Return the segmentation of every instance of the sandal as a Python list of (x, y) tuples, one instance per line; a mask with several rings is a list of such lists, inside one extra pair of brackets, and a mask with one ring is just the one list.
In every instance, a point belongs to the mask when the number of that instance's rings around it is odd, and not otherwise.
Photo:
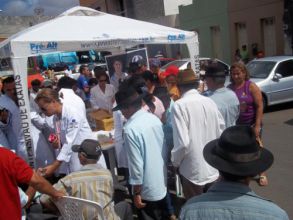
[(266, 175), (260, 175), (258, 181), (257, 181), (260, 187), (261, 186), (267, 186), (268, 184), (268, 179)]

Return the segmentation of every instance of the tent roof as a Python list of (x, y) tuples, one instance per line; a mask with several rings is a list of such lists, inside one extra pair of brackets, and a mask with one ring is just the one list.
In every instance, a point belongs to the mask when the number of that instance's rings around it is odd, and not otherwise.
[[(99, 49), (123, 46), (133, 46), (138, 44), (175, 43), (186, 43), (186, 40), (195, 38), (195, 33), (181, 30), (160, 25), (113, 15), (100, 12), (89, 8), (77, 6), (66, 11), (54, 19), (41, 23), (16, 34), (12, 36), (0, 44), (1, 49), (6, 46), (6, 54), (7, 52), (7, 47), (11, 46), (11, 51), (14, 56), (29, 56), (36, 53), (50, 52), (45, 43), (56, 42), (56, 48), (52, 47), (57, 51), (65, 51), (95, 49)], [(34, 42), (48, 50), (33, 51), (31, 47)], [(96, 42), (105, 42), (99, 44)]]

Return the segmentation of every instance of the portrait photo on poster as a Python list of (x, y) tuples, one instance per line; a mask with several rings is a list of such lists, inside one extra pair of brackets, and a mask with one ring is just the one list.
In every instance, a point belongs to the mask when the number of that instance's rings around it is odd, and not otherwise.
[(110, 55), (105, 57), (108, 70), (110, 79), (114, 74), (115, 72), (119, 74), (120, 73), (127, 72), (127, 58), (126, 53), (120, 53), (122, 54)]
[(147, 66), (149, 69), (148, 61), (147, 50), (146, 48), (143, 48), (135, 50), (127, 51), (127, 64), (129, 64), (131, 62), (137, 62), (141, 64), (143, 64)]
[(115, 73), (118, 75), (122, 73), (127, 73), (128, 71), (129, 63), (134, 62), (138, 62), (139, 64), (143, 64), (149, 67), (148, 61), (147, 50), (146, 48), (142, 48), (140, 49), (130, 50), (125, 53), (121, 53), (114, 55), (110, 55), (105, 57), (108, 70), (110, 79)]

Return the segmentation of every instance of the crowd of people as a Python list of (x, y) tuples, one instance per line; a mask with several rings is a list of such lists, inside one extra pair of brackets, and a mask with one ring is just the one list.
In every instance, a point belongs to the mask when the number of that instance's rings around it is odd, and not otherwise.
[[(190, 67), (181, 71), (175, 66), (168, 67), (165, 72), (160, 72), (160, 62), (155, 59), (150, 65), (150, 70), (146, 70), (146, 65), (142, 62), (131, 62), (127, 73), (123, 72), (119, 60), (113, 63), (115, 72), (108, 74), (102, 67), (95, 67), (93, 77), (87, 65), (80, 66), (80, 77), (76, 80), (65, 75), (55, 84), (49, 81), (32, 80), (32, 88), (29, 92), (31, 111), (32, 135), (36, 165), (34, 172), (25, 162), (27, 155), (21, 125), (14, 80), (12, 76), (1, 80), (0, 113), (0, 152), (0, 173), (3, 184), (0, 191), (0, 195), (5, 205), (0, 208), (0, 217), (6, 219), (19, 219), (21, 215), (21, 198), (25, 198), (24, 207), (29, 207), (36, 191), (42, 192), (39, 201), (45, 211), (58, 215), (54, 202), (64, 195), (73, 196), (97, 202), (103, 207), (106, 219), (133, 219), (133, 211), (138, 219), (177, 219), (167, 180), (168, 175), (179, 175), (186, 202), (182, 208), (178, 217), (182, 219), (288, 219), (287, 213), (273, 203), (256, 195), (249, 187), (249, 182), (256, 178), (260, 186), (268, 186), (268, 178), (264, 172), (273, 164), (273, 156), (270, 151), (264, 148), (261, 140), (263, 109), (261, 92), (256, 84), (249, 80), (249, 73), (242, 62), (233, 63), (230, 70), (230, 84), (225, 88), (226, 73), (217, 67), (217, 63), (204, 67), (201, 80)], [(106, 162), (100, 145), (93, 133), (87, 117), (89, 109), (100, 109), (114, 115), (114, 137), (117, 165), (125, 179), (132, 205), (124, 201), (114, 203), (115, 192), (111, 173), (107, 168)], [(97, 214), (88, 210), (83, 213), (86, 219), (95, 219)], [(38, 213), (36, 220), (45, 218), (46, 214)], [(26, 215), (33, 220), (34, 213)], [(55, 184), (52, 186), (46, 179)], [(168, 172), (171, 166), (173, 172)]]

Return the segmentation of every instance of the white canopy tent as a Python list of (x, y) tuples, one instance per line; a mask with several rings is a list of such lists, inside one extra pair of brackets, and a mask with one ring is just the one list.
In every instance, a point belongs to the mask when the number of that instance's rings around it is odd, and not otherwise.
[(29, 102), (27, 88), (27, 57), (34, 56), (46, 53), (62, 51), (80, 51), (93, 49), (96, 50), (102, 50), (117, 49), (123, 51), (127, 48), (142, 44), (186, 44), (192, 61), (192, 69), (199, 70), (198, 55), (198, 39), (196, 33), (190, 32), (155, 24), (113, 15), (100, 12), (89, 8), (77, 6), (66, 11), (59, 16), (51, 20), (44, 22), (20, 32), (0, 43), (0, 58), (7, 57), (11, 57), (13, 69), (15, 77), (17, 93), (25, 139), (30, 165), (34, 167), (34, 161), (33, 148), (30, 135), (30, 115)]

